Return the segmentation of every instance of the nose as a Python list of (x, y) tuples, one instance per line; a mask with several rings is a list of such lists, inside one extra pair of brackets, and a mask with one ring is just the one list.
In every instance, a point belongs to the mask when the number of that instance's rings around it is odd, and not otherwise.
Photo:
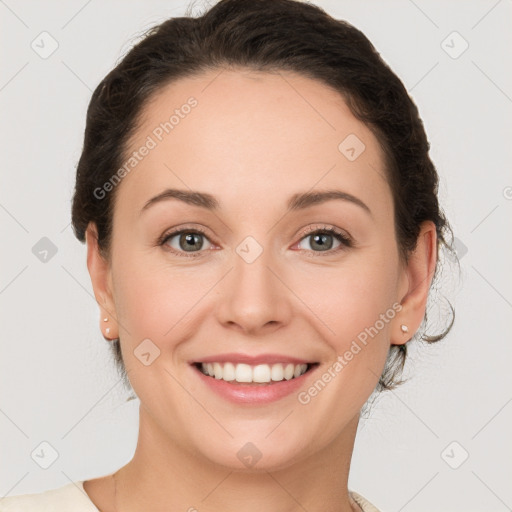
[(253, 262), (241, 253), (234, 252), (232, 269), (223, 281), (222, 286), (219, 290), (220, 297), (217, 312), (219, 322), (226, 327), (248, 334), (254, 335), (273, 332), (289, 322), (292, 315), (292, 293), (286, 285), (286, 279), (278, 264), (269, 251), (264, 250)]

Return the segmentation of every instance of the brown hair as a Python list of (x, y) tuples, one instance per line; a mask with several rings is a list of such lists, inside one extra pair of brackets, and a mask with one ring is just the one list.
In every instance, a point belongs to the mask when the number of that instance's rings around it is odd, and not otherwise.
[[(415, 246), (422, 221), (432, 220), (437, 228), (438, 244), (450, 248), (444, 235), (451, 232), (437, 199), (438, 175), (428, 153), (430, 146), (416, 106), (400, 80), (383, 60), (365, 35), (346, 21), (334, 19), (318, 6), (293, 0), (221, 0), (200, 16), (172, 18), (149, 30), (95, 89), (88, 107), (83, 150), (78, 164), (72, 208), (72, 223), (75, 235), (80, 241), (85, 242), (85, 231), (90, 222), (96, 223), (100, 252), (109, 259), (115, 189), (100, 200), (93, 192), (108, 180), (125, 160), (128, 143), (137, 128), (143, 109), (153, 94), (176, 79), (199, 74), (208, 70), (240, 67), (263, 71), (293, 71), (333, 87), (342, 95), (354, 116), (366, 124), (375, 135), (384, 150), (387, 175), (394, 199), (396, 236), (402, 257), (406, 259)], [(391, 389), (405, 381), (397, 381), (403, 370), (407, 353), (407, 344), (390, 347), (387, 361), (376, 390)], [(118, 338), (112, 344), (118, 368), (128, 384)], [(452, 321), (443, 333), (436, 336), (415, 335), (430, 343), (438, 341), (450, 330), (454, 317), (451, 305)]]

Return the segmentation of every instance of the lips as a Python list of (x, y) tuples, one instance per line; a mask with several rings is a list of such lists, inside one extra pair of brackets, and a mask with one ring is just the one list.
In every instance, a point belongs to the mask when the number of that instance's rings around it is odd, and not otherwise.
[(208, 356), (202, 356), (198, 359), (188, 361), (194, 372), (205, 385), (216, 394), (233, 403), (250, 406), (263, 405), (282, 399), (297, 391), (310, 377), (320, 365), (318, 361), (304, 359), (284, 354), (267, 354), (252, 355), (240, 353), (225, 353)]
[[(298, 392), (300, 388), (312, 380), (320, 363), (302, 363), (296, 365), (292, 363), (281, 364), (281, 363), (249, 365), (245, 363), (220, 362), (217, 360), (225, 357), (215, 356), (204, 359), (210, 361), (215, 358), (216, 362), (191, 362), (190, 367), (207, 389), (226, 400), (241, 406), (263, 406), (290, 396)], [(287, 359), (298, 360), (284, 356), (264, 356), (266, 360)], [(262, 361), (262, 356), (249, 358), (251, 360)], [(238, 356), (230, 359), (244, 359)], [(293, 369), (293, 377), (289, 371)], [(211, 370), (213, 375), (209, 375)]]

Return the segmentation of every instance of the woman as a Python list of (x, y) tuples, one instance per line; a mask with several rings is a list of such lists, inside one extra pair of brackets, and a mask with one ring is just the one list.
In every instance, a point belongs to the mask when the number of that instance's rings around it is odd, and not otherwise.
[(448, 226), (437, 200), (437, 173), (428, 155), (429, 145), (418, 111), (402, 84), (362, 33), (344, 21), (334, 20), (318, 7), (292, 0), (221, 0), (200, 18), (172, 18), (154, 29), (98, 84), (89, 106), (83, 151), (78, 165), (72, 215), (76, 237), (87, 244), (87, 263), (100, 313), (100, 330), (113, 347), (119, 369), (140, 400), (139, 438), (133, 460), (113, 473), (39, 494), (5, 498), (0, 510), (57, 510), (124, 512), (147, 510), (270, 511), (295, 510), (377, 511), (377, 507), (348, 487), (350, 464), (360, 413), (372, 392), (394, 388), (404, 364), (407, 344), (423, 325), (428, 295)]

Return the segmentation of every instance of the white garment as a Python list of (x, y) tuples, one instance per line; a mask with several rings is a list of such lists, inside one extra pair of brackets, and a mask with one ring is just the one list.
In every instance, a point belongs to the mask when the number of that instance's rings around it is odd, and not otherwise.
[[(100, 512), (86, 493), (83, 486), (83, 481), (77, 481), (65, 485), (61, 487), (38, 493), (21, 495), (9, 496), (0, 499), (0, 512)], [(362, 496), (353, 491), (349, 491), (353, 499), (363, 510), (363, 512), (379, 512), (379, 510)]]

